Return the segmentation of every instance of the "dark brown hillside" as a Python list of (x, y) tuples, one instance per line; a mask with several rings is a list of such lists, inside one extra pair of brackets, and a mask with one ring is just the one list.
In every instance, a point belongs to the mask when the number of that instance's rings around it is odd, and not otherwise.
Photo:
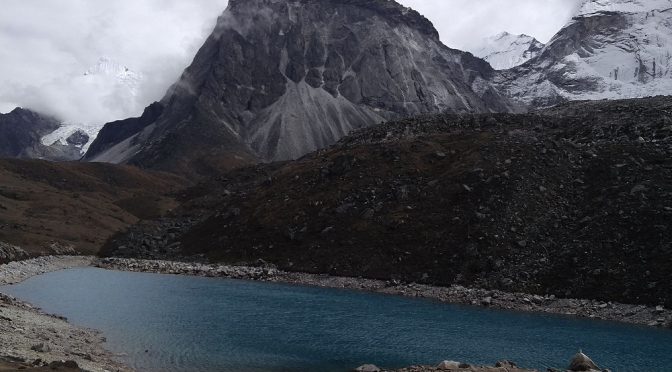
[(0, 242), (18, 246), (33, 254), (49, 254), (70, 247), (81, 253), (95, 254), (108, 237), (143, 218), (157, 218), (177, 205), (169, 194), (186, 185), (185, 181), (173, 175), (143, 172), (133, 167), (102, 164), (72, 163), (53, 163), (42, 161), (0, 160)]
[(260, 259), (290, 270), (444, 284), (454, 283), (528, 292), (629, 302), (672, 305), (672, 143), (672, 99), (661, 97), (643, 100), (577, 103), (530, 115), (431, 116), (382, 125), (354, 133), (335, 146), (289, 163), (259, 166), (236, 171), (184, 194), (183, 204), (174, 218), (134, 227), (131, 235), (118, 236), (107, 244), (107, 254), (156, 256), (166, 246), (181, 247), (186, 255), (203, 254), (215, 261), (255, 263)]

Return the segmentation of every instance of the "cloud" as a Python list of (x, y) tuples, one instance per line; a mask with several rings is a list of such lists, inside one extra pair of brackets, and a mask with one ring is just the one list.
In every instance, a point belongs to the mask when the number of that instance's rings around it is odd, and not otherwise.
[[(87, 0), (3, 0), (0, 20), (0, 112), (7, 112), (17, 105), (57, 116), (69, 123), (102, 123), (139, 114), (146, 105), (161, 98), (170, 85), (175, 82), (213, 28), (217, 18), (227, 6), (227, 0), (121, 0), (108, 1)], [(529, 34), (545, 42), (568, 20), (577, 0), (400, 0), (404, 5), (412, 7), (428, 17), (433, 22), (448, 46), (465, 50), (475, 47), (482, 38), (504, 31)], [(135, 96), (129, 98), (127, 88), (107, 81), (91, 81), (81, 76), (102, 57), (106, 56), (143, 75), (144, 79)]]
[[(103, 122), (139, 114), (146, 104), (161, 98), (170, 84), (175, 81), (191, 60), (227, 4), (227, 0), (117, 0), (109, 2), (85, 0), (3, 0), (3, 10), (0, 15), (0, 110), (7, 111), (16, 106), (23, 106), (57, 116), (66, 121), (76, 123)], [(145, 79), (134, 98), (129, 99), (128, 90), (117, 84), (80, 78), (104, 55), (143, 75)]]
[(576, 9), (576, 5), (584, 0), (400, 0), (401, 3), (418, 11), (432, 21), (439, 32), (444, 43), (453, 48), (470, 51), (477, 47), (484, 38), (505, 31), (516, 34), (528, 34), (545, 43), (567, 23)]

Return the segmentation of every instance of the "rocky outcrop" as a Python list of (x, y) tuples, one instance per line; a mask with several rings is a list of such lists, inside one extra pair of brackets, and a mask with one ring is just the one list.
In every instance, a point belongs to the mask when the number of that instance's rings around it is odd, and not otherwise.
[(440, 42), (437, 32), (427, 19), (393, 1), (330, 0), (326, 1), (253, 0), (239, 1), (233, 0), (220, 18), (215, 30), (200, 50), (191, 65), (162, 101), (166, 109), (156, 122), (138, 134), (108, 149), (108, 153), (125, 155), (112, 157), (103, 152), (98, 158), (162, 169), (184, 168), (189, 164), (217, 163), (224, 164), (236, 158), (232, 165), (261, 160), (288, 160), (330, 145), (351, 131), (390, 119), (426, 113), (511, 111), (515, 108), (488, 83), (494, 72), (487, 63), (467, 53), (449, 49)]
[(580, 351), (580, 352), (575, 355), (572, 359), (568, 368), (568, 371), (600, 371), (601, 369), (586, 355)]
[(0, 242), (0, 264), (9, 263), (7, 262), (23, 260), (28, 258), (31, 256), (27, 252), (20, 248), (6, 243)]
[(636, 98), (670, 93), (672, 89), (671, 69), (672, 63), (672, 2), (668, 0), (585, 0), (573, 19), (553, 37), (537, 57), (523, 65), (501, 73), (495, 80), (496, 84), (511, 97), (533, 107), (545, 107), (571, 100), (584, 100)]

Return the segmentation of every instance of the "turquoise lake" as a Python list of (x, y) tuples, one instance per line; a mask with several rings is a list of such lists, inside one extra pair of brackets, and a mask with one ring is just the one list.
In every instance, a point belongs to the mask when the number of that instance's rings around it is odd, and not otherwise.
[(617, 371), (672, 372), (672, 331), (617, 323), (547, 315), (500, 311), (444, 304), (429, 301), (341, 290), (219, 279), (120, 272), (91, 268), (67, 270), (38, 276), (15, 286), (1, 287), (0, 291), (30, 302), (48, 312), (65, 316), (74, 324), (104, 331), (108, 349), (122, 355), (121, 359), (140, 371), (229, 371), (233, 372), (296, 371), (344, 372), (365, 363), (372, 363), (382, 367), (402, 367), (414, 364), (436, 364), (445, 359), (491, 365), (502, 359), (512, 360), (524, 367), (533, 367), (545, 371), (547, 367), (566, 367), (570, 357), (580, 349), (589, 355), (602, 367)]

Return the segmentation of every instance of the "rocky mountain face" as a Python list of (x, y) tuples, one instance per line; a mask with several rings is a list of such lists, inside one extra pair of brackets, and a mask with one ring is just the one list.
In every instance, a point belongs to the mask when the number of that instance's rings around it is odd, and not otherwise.
[(37, 158), (53, 160), (73, 160), (81, 157), (78, 145), (83, 139), (85, 134), (76, 131), (66, 138), (66, 143), (62, 144), (44, 145), (41, 138), (61, 127), (61, 122), (53, 118), (25, 109), (18, 108), (7, 114), (0, 114), (0, 157), (9, 158)]
[(538, 55), (545, 45), (532, 37), (524, 34), (518, 35), (514, 35), (507, 32), (504, 32), (499, 34), (485, 39), (480, 46), (474, 50), (474, 55), (484, 59), (496, 70), (506, 70), (521, 65)]
[[(105, 125), (96, 138), (90, 146), (83, 160), (95, 160), (99, 162), (108, 162), (113, 163), (122, 161), (117, 159), (123, 158), (123, 154), (119, 154), (105, 151), (119, 143), (138, 134), (151, 125), (160, 117), (164, 110), (164, 106), (160, 102), (155, 102), (146, 108), (141, 117), (122, 120), (109, 123)], [(100, 155), (105, 152), (105, 156)]]
[(523, 65), (504, 72), (495, 79), (501, 90), (518, 101), (537, 107), (548, 106), (569, 100), (633, 98), (672, 93), (672, 0), (586, 0), (579, 9), (575, 17), (547, 44), (538, 57)]
[(102, 153), (88, 158), (107, 159), (161, 169), (201, 166), (207, 161), (222, 164), (295, 159), (311, 151), (328, 146), (354, 129), (365, 127), (390, 119), (426, 113), (449, 112), (460, 113), (513, 111), (515, 107), (488, 82), (495, 72), (488, 64), (470, 54), (447, 48), (440, 42), (438, 33), (429, 21), (416, 12), (393, 1), (335, 0), (322, 1), (308, 0), (232, 0), (210, 36), (180, 80), (170, 90), (162, 101), (165, 111), (153, 124)]
[(269, 262), (285, 270), (443, 285), (456, 284), (566, 298), (587, 298), (628, 303), (672, 306), (672, 228), (672, 99), (665, 97), (638, 100), (577, 102), (530, 114), (432, 115), (388, 123), (354, 132), (329, 149), (312, 153), (295, 162), (263, 164), (230, 172), (179, 194), (180, 207), (164, 218), (137, 225), (107, 242), (105, 252), (112, 256), (158, 258), (205, 255), (209, 260), (233, 263)]

